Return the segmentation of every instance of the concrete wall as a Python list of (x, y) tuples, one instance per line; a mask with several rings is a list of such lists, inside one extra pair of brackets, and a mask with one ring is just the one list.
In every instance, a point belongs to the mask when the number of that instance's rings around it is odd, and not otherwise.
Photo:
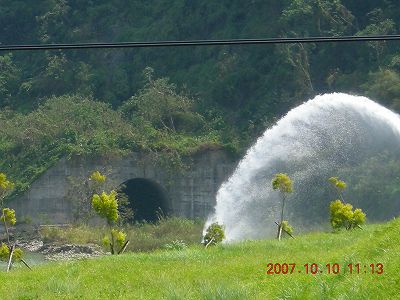
[(19, 220), (27, 217), (35, 223), (67, 223), (73, 221), (73, 205), (67, 195), (71, 187), (68, 179), (69, 175), (79, 180), (85, 178), (94, 170), (109, 170), (108, 178), (118, 186), (128, 180), (135, 178), (145, 178), (157, 183), (163, 188), (168, 199), (167, 204), (170, 214), (190, 218), (206, 218), (214, 207), (216, 193), (221, 183), (229, 177), (237, 163), (222, 150), (205, 152), (191, 157), (190, 169), (181, 173), (172, 174), (162, 167), (153, 163), (149, 158), (140, 153), (133, 153), (124, 157), (107, 158), (103, 157), (86, 157), (76, 156), (69, 159), (62, 159), (34, 182), (28, 191), (10, 202), (8, 206), (15, 209)]

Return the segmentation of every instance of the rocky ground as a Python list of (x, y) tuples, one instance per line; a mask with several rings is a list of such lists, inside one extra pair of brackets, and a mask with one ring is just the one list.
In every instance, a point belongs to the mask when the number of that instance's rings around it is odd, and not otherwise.
[[(20, 230), (18, 231), (18, 235), (14, 235), (12, 231), (10, 233), (10, 239), (16, 243), (16, 246), (21, 248), (25, 251), (29, 252), (42, 254), (45, 260), (55, 261), (62, 260), (70, 260), (83, 259), (100, 256), (106, 254), (99, 245), (91, 244), (80, 245), (74, 244), (66, 244), (44, 243), (40, 237), (36, 230), (28, 230), (30, 231)], [(7, 240), (4, 230), (0, 232), (0, 242), (6, 242)]]
[(40, 240), (35, 239), (28, 241), (17, 241), (17, 245), (26, 251), (43, 254), (45, 259), (53, 261), (66, 260), (71, 260), (82, 259), (100, 256), (105, 254), (102, 250), (100, 246), (93, 244), (80, 245), (72, 244), (56, 245), (58, 244), (45, 244)]

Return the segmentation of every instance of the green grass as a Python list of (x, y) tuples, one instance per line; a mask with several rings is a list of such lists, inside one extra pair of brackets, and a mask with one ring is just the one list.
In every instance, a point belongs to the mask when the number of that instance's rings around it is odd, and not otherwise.
[[(151, 253), (138, 253), (119, 256), (109, 256), (84, 261), (63, 263), (50, 263), (36, 268), (31, 272), (21, 268), (10, 273), (0, 272), (0, 295), (7, 295), (7, 299), (400, 299), (400, 218), (387, 223), (366, 226), (364, 230), (336, 233), (314, 233), (279, 242), (275, 240), (249, 241), (206, 249), (199, 246), (180, 251), (158, 251)], [(266, 275), (266, 266), (268, 262), (279, 263), (296, 263), (299, 267), (306, 263), (316, 263), (323, 266), (328, 263), (339, 263), (342, 267), (350, 263), (359, 263), (363, 264), (380, 263), (384, 264), (384, 273), (380, 275), (374, 274), (351, 274), (342, 272), (338, 275), (320, 274), (314, 275), (295, 272), (287, 275)]]

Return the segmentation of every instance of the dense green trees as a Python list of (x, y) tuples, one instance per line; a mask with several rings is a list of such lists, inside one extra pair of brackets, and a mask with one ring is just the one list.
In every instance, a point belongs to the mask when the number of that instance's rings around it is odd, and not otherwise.
[(38, 109), (27, 114), (16, 113), (9, 110), (0, 111), (0, 168), (12, 177), (16, 185), (16, 191), (26, 189), (29, 183), (61, 157), (76, 154), (96, 154), (104, 153), (113, 154), (128, 152), (138, 146), (137, 132), (131, 125), (124, 121), (120, 113), (113, 110), (107, 104), (96, 102), (91, 99), (80, 96), (65, 96), (48, 98)]
[[(81, 51), (57, 51), (37, 53), (15, 53), (9, 62), (15, 70), (9, 74), (6, 94), (13, 95), (13, 100), (0, 97), (0, 104), (26, 109), (34, 107), (40, 97), (65, 94), (72, 91), (90, 95), (117, 106), (136, 93), (142, 86), (141, 72), (147, 66), (153, 67), (162, 77), (167, 76), (180, 87), (185, 85), (198, 96), (199, 100), (196, 110), (202, 114), (211, 107), (221, 110), (227, 121), (238, 129), (235, 134), (256, 134), (277, 115), (285, 113), (289, 108), (314, 94), (329, 90), (363, 92), (362, 84), (368, 82), (372, 85), (375, 80), (366, 78), (367, 73), (389, 68), (398, 51), (395, 43), (368, 43), (362, 44), (343, 44), (272, 46), (187, 48)], [(1, 44), (73, 42), (162, 40), (166, 39), (247, 38), (286, 36), (304, 36), (396, 33), (398, 29), (398, 9), (393, 1), (369, 1), (361, 3), (349, 0), (326, 1), (322, 0), (270, 1), (254, 1), (246, 3), (237, 0), (220, 2), (206, 1), (199, 3), (187, 1), (155, 1), (127, 4), (117, 0), (93, 3), (70, 0), (57, 0), (38, 3), (23, 2), (4, 3), (1, 13)], [(249, 119), (253, 125), (249, 127)]]
[(205, 126), (203, 117), (197, 113), (193, 111), (194, 102), (193, 99), (183, 93), (177, 93), (175, 85), (169, 82), (167, 78), (154, 79), (154, 69), (148, 67), (144, 71), (144, 75), (146, 79), (146, 84), (138, 93), (122, 105), (121, 110), (132, 120), (138, 119), (142, 122), (146, 122), (155, 129), (161, 129), (169, 131), (199, 131)]
[(20, 71), (13, 62), (11, 54), (6, 55), (0, 56), (0, 98), (2, 102), (7, 105), (12, 105), (12, 102), (16, 95), (12, 93), (17, 89), (19, 82)]
[(356, 167), (345, 168), (339, 171), (340, 176), (347, 178), (348, 186), (346, 193), (352, 204), (359, 207), (362, 206), (363, 210), (368, 216), (369, 220), (376, 220), (383, 221), (397, 216), (400, 209), (400, 203), (398, 200), (400, 197), (400, 165), (400, 157), (398, 154), (394, 155), (385, 151), (377, 155), (369, 158)]
[[(168, 162), (181, 167), (181, 156), (211, 146), (224, 145), (237, 152), (246, 149), (263, 130), (291, 108), (318, 93), (340, 91), (367, 95), (396, 111), (400, 110), (400, 57), (398, 42), (340, 43), (268, 46), (208, 47), (26, 52), (0, 53), (0, 167), (16, 180), (17, 191), (26, 188), (28, 183), (60, 157), (74, 153), (119, 153), (138, 149), (150, 151), (161, 160), (167, 152)], [(127, 2), (118, 0), (89, 2), (72, 0), (46, 0), (39, 3), (30, 0), (3, 3), (0, 12), (0, 40), (1, 44), (135, 41), (189, 39), (248, 38), (295, 36), (390, 34), (398, 32), (400, 11), (395, 1), (385, 0), (356, 1), (352, 0), (240, 1), (167, 1)], [(143, 77), (143, 70), (155, 69), (155, 74), (149, 72)]]
[(182, 92), (178, 92), (175, 86), (165, 78), (155, 78), (148, 72), (148, 81), (138, 94), (130, 99), (118, 110), (113, 110), (109, 105), (81, 95), (66, 95), (44, 99), (41, 105), (33, 111), (25, 114), (6, 109), (0, 110), (0, 167), (13, 177), (16, 183), (16, 192), (26, 189), (33, 180), (61, 157), (77, 154), (98, 154), (109, 155), (122, 154), (134, 151), (142, 151), (151, 153), (155, 159), (178, 168), (182, 166), (181, 156), (195, 152), (203, 148), (218, 146), (230, 142), (229, 136), (223, 136), (223, 124), (216, 116), (209, 116), (207, 123), (204, 117), (194, 110), (195, 100)]

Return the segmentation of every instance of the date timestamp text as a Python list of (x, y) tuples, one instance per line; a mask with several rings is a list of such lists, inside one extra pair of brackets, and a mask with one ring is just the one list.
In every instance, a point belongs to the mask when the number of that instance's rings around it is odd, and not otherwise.
[(268, 263), (266, 266), (266, 274), (270, 275), (287, 274), (294, 274), (298, 273), (315, 275), (318, 274), (332, 274), (334, 275), (343, 273), (358, 274), (375, 274), (380, 275), (384, 273), (384, 265), (381, 263), (373, 263), (367, 264), (355, 263), (351, 263), (346, 265), (342, 265), (338, 263), (328, 263), (324, 265), (319, 264), (315, 263), (308, 263), (300, 265), (295, 263)]

